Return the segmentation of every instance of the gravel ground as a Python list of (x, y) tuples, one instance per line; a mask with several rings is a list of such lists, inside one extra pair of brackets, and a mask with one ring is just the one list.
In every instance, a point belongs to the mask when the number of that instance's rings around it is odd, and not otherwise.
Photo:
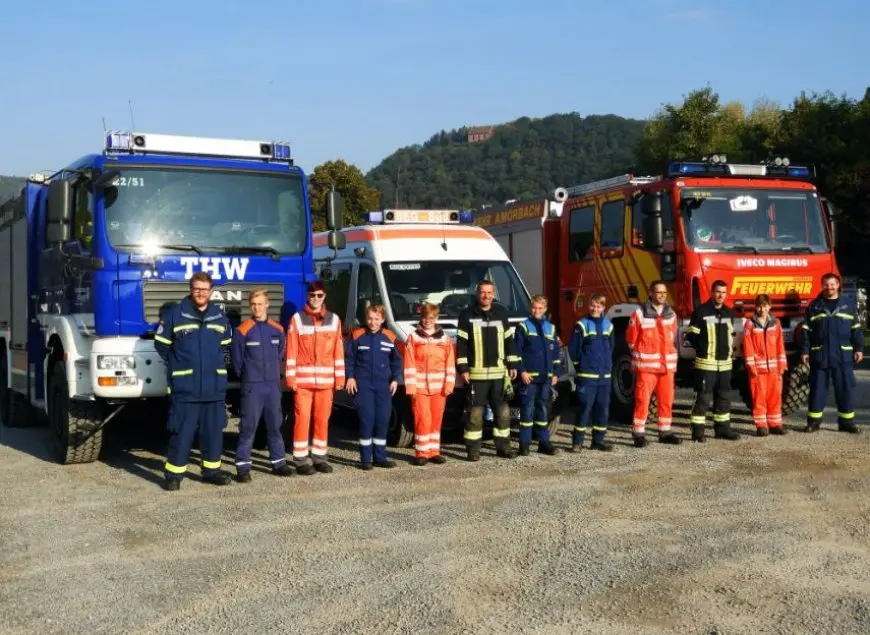
[[(113, 443), (100, 463), (62, 467), (47, 460), (47, 430), (0, 430), (0, 633), (415, 633), (666, 634), (869, 633), (870, 629), (870, 464), (867, 460), (870, 435), (847, 436), (828, 423), (820, 434), (663, 446), (634, 450), (627, 430), (612, 431), (616, 452), (498, 460), (489, 445), (480, 464), (464, 463), (460, 444), (445, 447), (446, 465), (416, 468), (406, 463), (411, 453), (395, 452), (399, 468), (364, 473), (356, 469), (352, 430), (336, 425), (333, 432), (335, 474), (279, 479), (260, 470), (250, 485), (206, 486), (192, 476), (175, 495), (159, 489), (162, 443), (145, 437)], [(870, 422), (870, 373), (861, 371), (858, 418)], [(737, 429), (751, 431), (749, 414), (740, 410)], [(686, 403), (677, 412), (685, 425)], [(556, 441), (569, 442), (564, 430)]]

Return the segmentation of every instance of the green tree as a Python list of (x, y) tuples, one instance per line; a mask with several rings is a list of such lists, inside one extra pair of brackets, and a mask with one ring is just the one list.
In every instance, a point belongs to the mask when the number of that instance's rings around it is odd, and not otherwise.
[(360, 223), (365, 211), (378, 209), (380, 205), (380, 192), (367, 184), (364, 175), (356, 166), (340, 160), (329, 161), (315, 167), (309, 178), (309, 194), (315, 232), (325, 230), (326, 196), (333, 188), (342, 195), (344, 206), (344, 224), (349, 225)]

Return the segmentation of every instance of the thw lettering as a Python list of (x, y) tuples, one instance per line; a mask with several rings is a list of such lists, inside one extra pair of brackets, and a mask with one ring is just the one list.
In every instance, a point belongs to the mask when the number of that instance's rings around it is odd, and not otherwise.
[(190, 279), (196, 271), (203, 271), (207, 273), (216, 281), (225, 279), (230, 281), (235, 280), (244, 280), (249, 262), (249, 258), (225, 257), (183, 257), (179, 260), (185, 268), (185, 279)]

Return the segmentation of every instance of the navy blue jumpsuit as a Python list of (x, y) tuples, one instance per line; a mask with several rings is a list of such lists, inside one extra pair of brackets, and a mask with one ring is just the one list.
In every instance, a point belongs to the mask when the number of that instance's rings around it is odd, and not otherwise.
[(855, 417), (853, 391), (855, 386), (854, 363), (854, 352), (863, 352), (864, 334), (853, 299), (841, 297), (830, 301), (821, 294), (808, 307), (805, 320), (803, 324), (802, 353), (809, 355), (810, 372), (809, 377), (810, 391), (807, 418), (808, 430), (816, 430), (821, 423), (826, 402), (829, 383), (833, 383), (837, 407), (839, 427), (853, 427)]
[(281, 431), (282, 415), (280, 381), (285, 352), (285, 334), (281, 325), (272, 320), (257, 321), (249, 318), (234, 331), (232, 340), (232, 361), (234, 369), (241, 381), (241, 411), (240, 432), (235, 460), (235, 464), (239, 474), (250, 472), (252, 447), (257, 427), (261, 419), (265, 419), (271, 467), (274, 471), (286, 464), (286, 450)]
[(591, 420), (592, 426), (592, 444), (603, 444), (607, 429), (611, 391), (611, 379), (613, 359), (613, 326), (609, 319), (603, 316), (596, 318), (587, 315), (576, 323), (569, 347), (569, 354), (576, 371), (576, 388), (580, 406), (578, 410), (572, 437), (572, 446), (582, 446)]
[(155, 334), (155, 347), (167, 366), (167, 378), (170, 406), (168, 425), (170, 436), (166, 462), (164, 468), (166, 478), (180, 480), (186, 471), (192, 445), (198, 432), (202, 459), (202, 475), (204, 479), (216, 476), (221, 466), (223, 431), (227, 424), (225, 401), (227, 386), (227, 371), (225, 351), (232, 341), (231, 327), (226, 315), (214, 304), (209, 303), (203, 312), (195, 308), (189, 296), (166, 310)]
[(384, 328), (374, 333), (365, 328), (359, 328), (354, 330), (346, 345), (345, 358), (347, 379), (355, 379), (358, 390), (354, 397), (359, 421), (360, 462), (364, 464), (387, 462), (386, 445), (388, 428), (392, 412), (392, 396), (390, 390), (390, 382), (399, 381), (403, 373), (402, 357), (397, 347), (397, 338), (393, 332)]
[(534, 430), (536, 430), (539, 444), (545, 446), (550, 443), (549, 428), (549, 409), (552, 390), (552, 377), (557, 376), (560, 362), (558, 342), (554, 325), (546, 319), (538, 320), (530, 317), (516, 326), (514, 338), (514, 348), (516, 355), (521, 357), (517, 373), (528, 372), (533, 379), (529, 385), (520, 383), (519, 394), (521, 402), (519, 442), (520, 446), (530, 446)]

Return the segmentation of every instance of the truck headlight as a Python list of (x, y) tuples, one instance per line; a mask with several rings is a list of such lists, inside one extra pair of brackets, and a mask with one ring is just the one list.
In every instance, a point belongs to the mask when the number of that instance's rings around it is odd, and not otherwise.
[(133, 356), (121, 355), (97, 355), (97, 365), (99, 370), (126, 370), (135, 368), (135, 359)]

